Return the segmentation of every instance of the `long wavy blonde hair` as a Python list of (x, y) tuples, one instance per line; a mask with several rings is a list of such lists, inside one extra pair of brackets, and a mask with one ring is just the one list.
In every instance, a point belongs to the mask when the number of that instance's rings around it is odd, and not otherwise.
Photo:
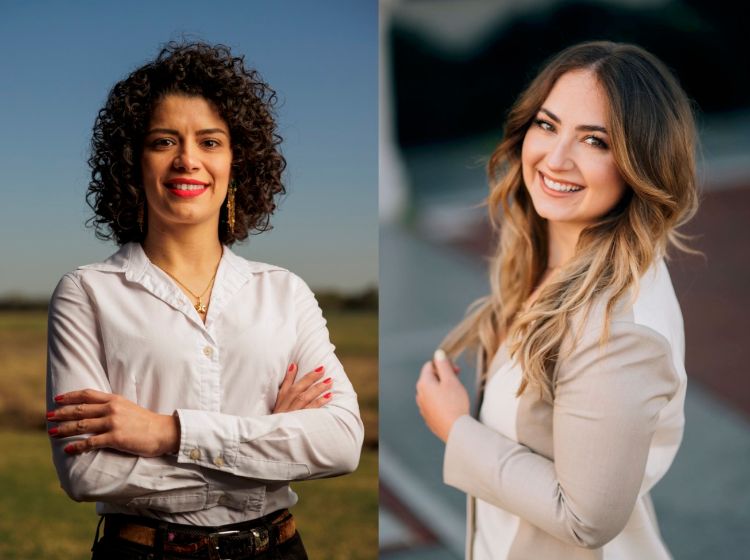
[[(493, 227), (499, 231), (499, 244), (490, 264), (491, 293), (473, 304), (462, 322), (443, 340), (442, 348), (454, 358), (466, 348), (478, 350), (484, 381), (488, 362), (506, 339), (510, 356), (518, 360), (523, 372), (518, 397), (530, 384), (539, 387), (541, 399), (554, 401), (555, 372), (564, 338), (574, 313), (587, 312), (597, 296), (606, 292), (608, 298), (600, 343), (606, 343), (612, 309), (630, 289), (636, 295), (640, 277), (657, 258), (665, 256), (669, 245), (693, 253), (684, 243), (686, 237), (675, 230), (695, 214), (698, 204), (695, 173), (695, 127), (690, 101), (668, 69), (654, 56), (635, 45), (606, 42), (586, 42), (568, 48), (551, 59), (518, 99), (508, 115), (503, 139), (489, 158), (488, 173), (491, 187), (487, 202)], [(548, 238), (546, 221), (537, 214), (522, 179), (521, 151), (525, 134), (559, 77), (572, 70), (593, 71), (609, 103), (608, 128), (613, 159), (627, 186), (624, 196), (610, 212), (581, 232), (574, 256), (541, 291), (529, 309), (523, 307), (547, 269)]]

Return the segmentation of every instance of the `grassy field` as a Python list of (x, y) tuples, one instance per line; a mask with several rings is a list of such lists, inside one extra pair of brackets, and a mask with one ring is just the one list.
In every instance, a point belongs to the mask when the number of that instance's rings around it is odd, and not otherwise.
[[(87, 559), (97, 519), (93, 504), (79, 504), (72, 501), (60, 489), (51, 461), (44, 420), (46, 314), (42, 312), (14, 313), (0, 313), (0, 446), (5, 452), (0, 455), (0, 559), (7, 560), (80, 560)], [(300, 504), (293, 509), (311, 559), (377, 559), (377, 314), (373, 312), (327, 312), (332, 341), (337, 345), (337, 352), (358, 394), (366, 431), (366, 443), (359, 469), (352, 475), (335, 479), (304, 482), (292, 485), (300, 496)]]

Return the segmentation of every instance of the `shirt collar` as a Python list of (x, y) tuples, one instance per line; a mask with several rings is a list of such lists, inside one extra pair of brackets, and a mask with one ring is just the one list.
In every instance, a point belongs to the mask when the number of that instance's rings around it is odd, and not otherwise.
[[(119, 250), (104, 261), (79, 267), (83, 269), (93, 269), (108, 272), (120, 272), (125, 274), (127, 281), (138, 282), (151, 264), (140, 244), (136, 242), (130, 242), (121, 246)], [(252, 275), (273, 270), (286, 270), (277, 266), (248, 260), (232, 252), (226, 244), (223, 248), (222, 263), (232, 268), (234, 272), (249, 279)]]
[(122, 246), (118, 251), (103, 262), (81, 267), (106, 272), (124, 273), (126, 280), (140, 285), (157, 297), (184, 314), (194, 322), (208, 329), (231, 300), (254, 275), (274, 270), (285, 270), (282, 268), (259, 262), (249, 261), (233, 253), (228, 246), (224, 246), (211, 296), (211, 300), (205, 326), (187, 297), (164, 272), (150, 262), (141, 245), (134, 241)]

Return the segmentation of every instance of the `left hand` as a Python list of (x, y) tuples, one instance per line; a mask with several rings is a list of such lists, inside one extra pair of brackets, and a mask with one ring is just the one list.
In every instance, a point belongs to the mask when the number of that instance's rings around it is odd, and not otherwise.
[(319, 408), (330, 402), (332, 394), (330, 390), (333, 383), (332, 377), (323, 378), (325, 374), (325, 367), (321, 365), (306, 374), (298, 381), (296, 379), (299, 372), (297, 363), (292, 363), (289, 367), (279, 390), (272, 414), (306, 409)]
[(58, 395), (55, 400), (59, 408), (48, 413), (47, 421), (58, 425), (49, 430), (50, 437), (60, 438), (84, 434), (94, 434), (86, 438), (71, 443), (63, 449), (69, 454), (78, 454), (98, 448), (109, 448), (144, 457), (154, 457), (179, 451), (180, 431), (178, 418), (171, 415), (162, 415), (141, 407), (119, 395), (90, 389), (86, 389)]
[(421, 414), (427, 425), (434, 434), (444, 442), (446, 442), (452, 426), (458, 418), (469, 413), (470, 405), (468, 393), (458, 378), (456, 372), (449, 359), (439, 351), (433, 361), (426, 362), (422, 368), (420, 376), (416, 386), (417, 391), (416, 400)]

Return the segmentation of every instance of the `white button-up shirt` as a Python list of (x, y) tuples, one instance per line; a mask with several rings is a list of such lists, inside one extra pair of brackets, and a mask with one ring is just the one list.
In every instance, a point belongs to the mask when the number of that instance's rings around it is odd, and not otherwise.
[[(164, 272), (152, 265), (138, 243), (128, 243), (103, 263), (84, 266), (64, 276), (53, 293), (49, 313), (48, 356), (48, 410), (54, 409), (54, 395), (87, 388), (116, 393), (154, 412), (179, 415), (181, 434), (179, 453), (148, 459), (105, 448), (70, 457), (62, 449), (75, 438), (52, 439), (53, 458), (63, 489), (76, 501), (97, 501), (97, 512), (144, 515), (178, 523), (213, 526), (249, 520), (297, 503), (288, 481), (333, 476), (353, 471), (358, 463), (363, 436), (356, 395), (333, 349), (322, 313), (311, 291), (299, 277), (279, 267), (245, 260), (224, 247), (204, 324), (188, 298)], [(321, 365), (333, 380), (330, 402), (320, 408), (272, 414), (279, 387), (290, 363), (297, 363), (301, 375)]]

